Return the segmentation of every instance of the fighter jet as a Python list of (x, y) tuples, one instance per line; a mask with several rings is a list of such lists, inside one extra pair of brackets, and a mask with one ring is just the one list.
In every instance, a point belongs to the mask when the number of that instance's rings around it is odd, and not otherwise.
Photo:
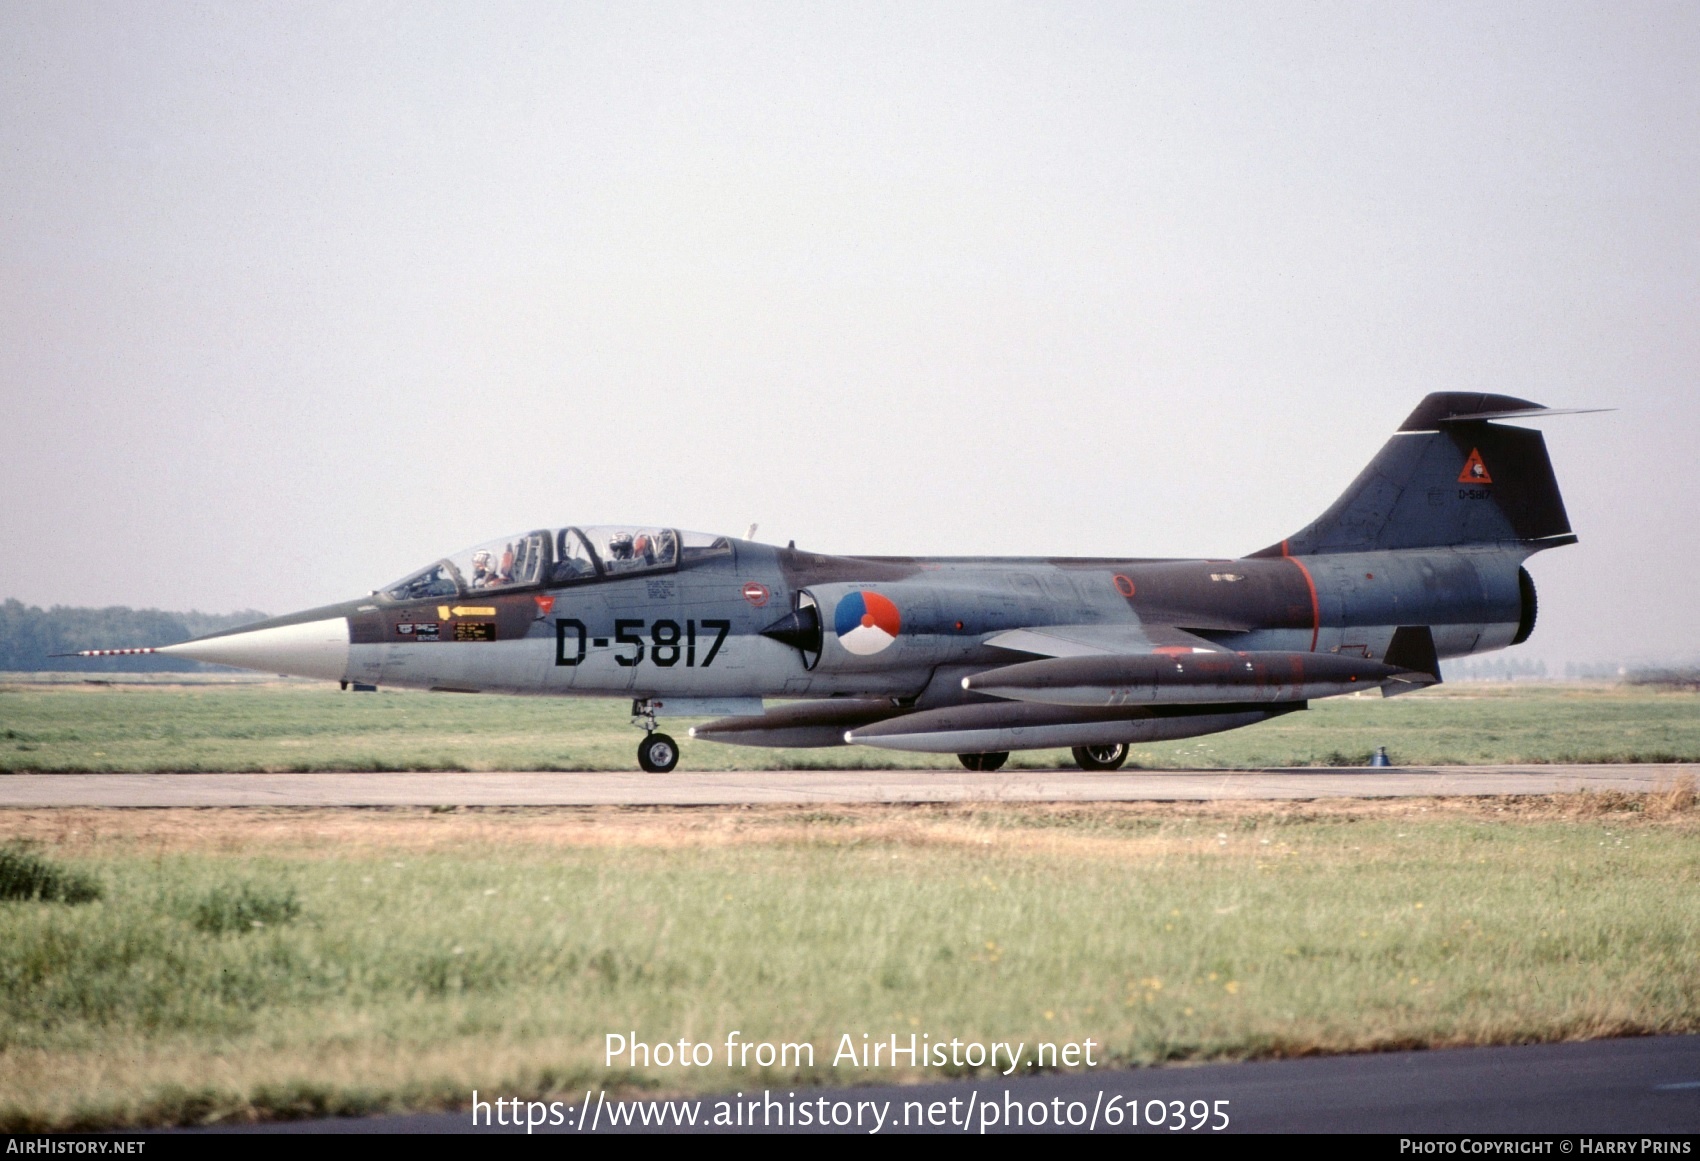
[(434, 562), (369, 595), (152, 650), (211, 663), (362, 685), (452, 691), (630, 699), (642, 769), (665, 773), (679, 762), (680, 744), (657, 727), (662, 718), (719, 716), (688, 731), (695, 740), (757, 746), (856, 746), (957, 755), (970, 770), (997, 770), (1012, 751), (1068, 747), (1084, 769), (1115, 770), (1132, 744), (1226, 731), (1305, 709), (1309, 700), (1378, 688), (1387, 697), (1440, 682), (1440, 660), (1523, 643), (1536, 625), (1537, 593), (1523, 561), (1539, 550), (1576, 543), (1540, 433), (1497, 421), (1559, 412), (1524, 400), (1493, 394), (1440, 393), (1428, 395), (1339, 499), (1308, 527), (1264, 549), (1232, 559), (839, 556), (660, 526), (573, 525), (538, 529), (494, 540)]

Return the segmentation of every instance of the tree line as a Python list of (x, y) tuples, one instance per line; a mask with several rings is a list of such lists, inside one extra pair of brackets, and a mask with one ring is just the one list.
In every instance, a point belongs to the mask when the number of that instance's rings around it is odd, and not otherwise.
[(46, 610), (9, 598), (0, 605), (0, 671), (66, 671), (127, 672), (198, 671), (209, 667), (189, 660), (155, 655), (101, 658), (56, 657), (51, 655), (86, 650), (168, 645), (264, 619), (266, 614), (248, 609), (225, 615), (123, 607), (87, 608), (56, 606)]

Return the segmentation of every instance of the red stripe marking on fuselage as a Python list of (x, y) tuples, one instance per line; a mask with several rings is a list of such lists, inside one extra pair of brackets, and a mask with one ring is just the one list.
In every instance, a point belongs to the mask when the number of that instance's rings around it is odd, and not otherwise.
[[(1308, 569), (1298, 557), (1286, 556), (1300, 571), (1303, 576), (1307, 586), (1313, 614), (1313, 634), (1310, 651), (1315, 652), (1319, 638), (1320, 622), (1320, 608), (1318, 592), (1311, 574)], [(1284, 555), (1286, 546), (1284, 541), (1283, 546)]]

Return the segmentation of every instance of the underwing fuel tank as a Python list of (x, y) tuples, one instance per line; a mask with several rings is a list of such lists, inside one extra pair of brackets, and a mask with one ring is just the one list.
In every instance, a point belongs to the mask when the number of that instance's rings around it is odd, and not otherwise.
[(1237, 703), (1279, 703), (1340, 695), (1396, 682), (1432, 683), (1433, 678), (1367, 659), (1308, 653), (1256, 652), (1248, 653), (1196, 653), (1181, 655), (1101, 655), (1055, 658), (1019, 663), (962, 678), (964, 690), (1011, 700), (1057, 706), (1096, 707)]
[(1226, 705), (1093, 709), (1016, 703), (970, 704), (914, 713), (847, 731), (845, 742), (904, 751), (953, 754), (1002, 752), (1027, 749), (1114, 745), (1180, 739), (1246, 726), (1307, 707), (1304, 702), (1286, 702), (1275, 705)]
[(693, 727), (689, 732), (692, 739), (750, 746), (812, 748), (844, 745), (847, 730), (911, 712), (885, 699), (834, 698), (821, 701), (803, 702), (775, 707), (762, 714), (725, 717)]

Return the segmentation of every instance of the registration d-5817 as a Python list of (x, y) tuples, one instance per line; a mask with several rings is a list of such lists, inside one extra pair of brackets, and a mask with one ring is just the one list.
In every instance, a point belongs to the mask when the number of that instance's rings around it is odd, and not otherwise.
[[(699, 621), (688, 619), (682, 628), (676, 620), (662, 619), (647, 623), (641, 619), (617, 619), (614, 624), (613, 642), (631, 651), (615, 654), (615, 660), (620, 666), (633, 667), (647, 660), (658, 667), (672, 667), (682, 663), (688, 667), (709, 667), (718, 654), (729, 631), (731, 622), (724, 619), (705, 619), (700, 622), (702, 632), (699, 639)], [(555, 662), (556, 666), (576, 666), (585, 660), (590, 645), (603, 649), (609, 645), (609, 637), (590, 637), (584, 623), (578, 619), (564, 618), (556, 622), (557, 649)], [(699, 642), (703, 646), (699, 661)]]

